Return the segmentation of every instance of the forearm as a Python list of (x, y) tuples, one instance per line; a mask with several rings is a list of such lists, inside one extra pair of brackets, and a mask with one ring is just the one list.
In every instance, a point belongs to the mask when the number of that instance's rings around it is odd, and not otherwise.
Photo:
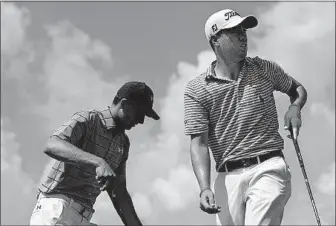
[(191, 159), (193, 170), (194, 172), (201, 190), (208, 188), (210, 188), (210, 165), (211, 167), (210, 157), (207, 146), (191, 145), (191, 151), (190, 149), (191, 155)]
[(301, 85), (299, 85), (294, 91), (290, 93), (290, 98), (291, 104), (298, 104), (300, 107), (301, 110), (304, 106), (307, 100), (307, 92), (303, 86)]
[(51, 137), (48, 141), (47, 145), (44, 151), (44, 153), (53, 158), (57, 160), (72, 164), (84, 164), (89, 165), (98, 166), (102, 160), (100, 157), (94, 155), (84, 151), (78, 148), (70, 143), (60, 139), (56, 137)]
[(119, 205), (118, 204), (117, 199), (114, 197), (109, 196), (111, 197), (111, 200), (116, 211), (124, 225), (127, 225), (127, 223), (124, 217)]
[(132, 200), (127, 190), (123, 190), (125, 191), (119, 192), (117, 193), (115, 197), (113, 197), (110, 192), (109, 195), (118, 214), (125, 225), (142, 225), (142, 224), (136, 213)]

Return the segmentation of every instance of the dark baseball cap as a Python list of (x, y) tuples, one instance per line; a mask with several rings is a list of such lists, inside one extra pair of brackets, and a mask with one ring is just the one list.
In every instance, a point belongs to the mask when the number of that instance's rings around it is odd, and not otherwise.
[(160, 119), (159, 115), (153, 110), (153, 102), (154, 96), (153, 92), (149, 86), (148, 86), (143, 82), (134, 81), (130, 81), (130, 82), (125, 83), (118, 91), (116, 95), (119, 100), (123, 99), (124, 98), (128, 100), (133, 101), (141, 105), (145, 110), (145, 115), (152, 118), (156, 120)]

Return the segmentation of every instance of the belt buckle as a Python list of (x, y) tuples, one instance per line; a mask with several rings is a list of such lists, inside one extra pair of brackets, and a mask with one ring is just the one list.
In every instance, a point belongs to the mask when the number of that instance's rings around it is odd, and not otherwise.
[(78, 213), (81, 215), (86, 218), (87, 218), (91, 217), (89, 216), (92, 215), (93, 211), (90, 211), (92, 210), (85, 208), (87, 207), (82, 206), (82, 210)]
[(244, 168), (248, 167), (252, 165), (253, 165), (253, 161), (250, 159), (242, 159), (241, 161), (243, 165)]
[(82, 215), (83, 215), (86, 210), (83, 206), (80, 212), (79, 210), (79, 214)]
[(248, 165), (249, 161), (245, 159), (240, 160), (242, 161), (243, 167), (248, 167)]
[(87, 219), (91, 217), (92, 215), (92, 211), (85, 209), (85, 211), (83, 211), (82, 216)]

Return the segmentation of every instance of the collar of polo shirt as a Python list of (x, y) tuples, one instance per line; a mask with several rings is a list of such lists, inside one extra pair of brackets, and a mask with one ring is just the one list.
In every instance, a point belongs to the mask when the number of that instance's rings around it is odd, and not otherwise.
[[(217, 77), (215, 72), (215, 68), (217, 61), (218, 60), (214, 60), (207, 69), (206, 71), (206, 75), (205, 80), (208, 82), (212, 80), (212, 79), (215, 80), (225, 82), (233, 82), (235, 81), (228, 78), (221, 78)], [(245, 60), (245, 62), (242, 68), (243, 68), (246, 62)]]
[(109, 106), (106, 107), (108, 108), (103, 109), (99, 115), (99, 116), (108, 130), (111, 129), (116, 128), (116, 125), (114, 120), (113, 120), (111, 111)]

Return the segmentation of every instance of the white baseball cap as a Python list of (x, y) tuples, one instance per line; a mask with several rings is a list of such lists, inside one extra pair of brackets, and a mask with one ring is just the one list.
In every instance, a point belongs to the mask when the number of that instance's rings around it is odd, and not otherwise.
[(251, 15), (245, 17), (241, 17), (238, 13), (233, 10), (229, 9), (224, 9), (213, 14), (209, 17), (205, 24), (205, 33), (208, 40), (208, 41), (221, 30), (231, 28), (243, 23), (244, 28), (247, 29), (255, 27), (259, 24), (257, 18)]

